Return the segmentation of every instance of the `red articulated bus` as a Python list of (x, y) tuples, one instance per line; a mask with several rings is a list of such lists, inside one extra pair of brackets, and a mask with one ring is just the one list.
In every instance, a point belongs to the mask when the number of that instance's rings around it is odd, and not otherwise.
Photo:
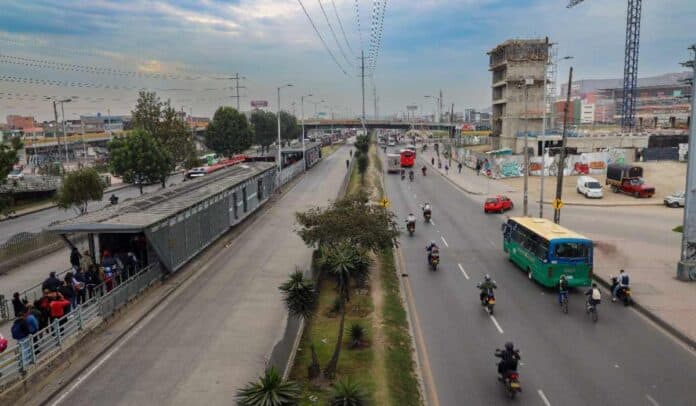
[(410, 149), (404, 149), (400, 151), (400, 159), (401, 167), (413, 167), (415, 164), (416, 152)]
[(186, 177), (190, 179), (204, 176), (225, 168), (242, 163), (246, 160), (246, 155), (236, 155), (231, 158), (219, 161), (218, 163), (208, 166), (203, 167), (193, 168), (186, 173)]

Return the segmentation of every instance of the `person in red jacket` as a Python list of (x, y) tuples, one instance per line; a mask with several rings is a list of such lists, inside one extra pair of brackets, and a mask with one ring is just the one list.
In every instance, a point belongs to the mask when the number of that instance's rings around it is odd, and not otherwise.
[(70, 304), (70, 301), (66, 300), (59, 292), (56, 298), (49, 303), (51, 321), (58, 319), (64, 316), (66, 308), (69, 308)]

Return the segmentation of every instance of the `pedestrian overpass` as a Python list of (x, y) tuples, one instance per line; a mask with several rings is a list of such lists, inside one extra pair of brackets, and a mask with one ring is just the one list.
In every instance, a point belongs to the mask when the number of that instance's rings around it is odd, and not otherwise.
[[(455, 124), (449, 123), (421, 122), (413, 122), (397, 120), (365, 120), (364, 125), (365, 129), (391, 129), (408, 130), (412, 129), (421, 130), (435, 130), (448, 131), (449, 134), (455, 134)], [(362, 120), (356, 119), (344, 119), (322, 120), (311, 119), (304, 122), (305, 127), (311, 129), (325, 129), (348, 128), (362, 128), (363, 124)]]

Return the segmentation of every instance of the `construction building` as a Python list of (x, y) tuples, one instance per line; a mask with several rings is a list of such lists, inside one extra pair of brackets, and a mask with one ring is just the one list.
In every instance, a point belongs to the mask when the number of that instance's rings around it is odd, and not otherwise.
[(523, 152), (524, 138), (525, 133), (539, 133), (542, 129), (542, 121), (544, 106), (544, 87), (545, 66), (547, 62), (550, 45), (548, 38), (540, 39), (508, 40), (488, 52), (490, 58), (489, 69), (492, 73), (492, 107), (491, 124), (492, 136), (499, 141), (498, 148), (511, 148), (515, 154)]

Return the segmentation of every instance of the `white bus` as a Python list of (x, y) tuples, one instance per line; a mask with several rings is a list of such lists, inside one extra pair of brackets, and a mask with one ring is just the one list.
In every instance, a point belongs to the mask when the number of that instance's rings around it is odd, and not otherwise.
[(400, 160), (401, 160), (400, 154), (387, 154), (387, 172), (390, 173), (399, 173), (401, 170), (401, 164)]

